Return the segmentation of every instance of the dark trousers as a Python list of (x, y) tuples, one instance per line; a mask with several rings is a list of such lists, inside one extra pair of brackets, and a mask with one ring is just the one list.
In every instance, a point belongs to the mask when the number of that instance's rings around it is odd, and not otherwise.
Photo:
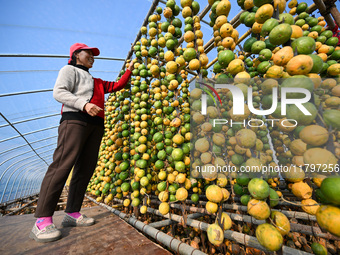
[(98, 153), (102, 137), (104, 132), (104, 128), (96, 125), (77, 120), (64, 120), (60, 125), (58, 131), (58, 144), (53, 156), (53, 162), (49, 167), (42, 182), (35, 217), (45, 217), (52, 216), (56, 207), (66, 181), (73, 166), (73, 174), (70, 184), (67, 205), (65, 212), (79, 212), (83, 201), (87, 186), (96, 166), (98, 157)]

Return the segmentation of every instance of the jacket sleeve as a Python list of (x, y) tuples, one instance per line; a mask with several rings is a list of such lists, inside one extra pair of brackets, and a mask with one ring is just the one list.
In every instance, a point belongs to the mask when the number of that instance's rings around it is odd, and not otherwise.
[(76, 76), (74, 69), (69, 66), (64, 66), (59, 72), (53, 91), (53, 97), (59, 102), (69, 107), (70, 107), (83, 111), (84, 106), (88, 102), (84, 99), (78, 97), (72, 93), (73, 92), (75, 88)]
[(126, 70), (125, 72), (118, 82), (115, 82), (103, 81), (104, 88), (104, 92), (107, 93), (111, 93), (117, 91), (118, 91), (124, 88), (128, 82), (131, 76), (131, 72), (130, 70)]

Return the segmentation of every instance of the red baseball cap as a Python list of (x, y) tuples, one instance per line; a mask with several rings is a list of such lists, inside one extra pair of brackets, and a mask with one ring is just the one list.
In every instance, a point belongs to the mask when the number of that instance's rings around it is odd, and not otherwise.
[(85, 44), (81, 43), (77, 43), (73, 44), (70, 48), (70, 58), (69, 62), (71, 61), (73, 53), (75, 52), (73, 51), (80, 50), (85, 50), (87, 49), (92, 50), (93, 54), (93, 56), (98, 56), (100, 53), (99, 49), (94, 47), (90, 47)]

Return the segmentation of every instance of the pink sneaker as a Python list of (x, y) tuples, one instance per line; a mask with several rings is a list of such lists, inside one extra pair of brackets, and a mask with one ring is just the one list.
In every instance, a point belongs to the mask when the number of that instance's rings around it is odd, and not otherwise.
[(86, 226), (94, 225), (95, 221), (93, 218), (89, 218), (85, 215), (80, 215), (80, 217), (76, 218), (73, 217), (68, 214), (66, 214), (61, 224), (64, 227), (69, 227)]
[(50, 242), (55, 241), (61, 238), (61, 232), (56, 228), (54, 224), (51, 224), (47, 226), (40, 230), (37, 226), (35, 223), (29, 235), (29, 238), (33, 239), (38, 242)]

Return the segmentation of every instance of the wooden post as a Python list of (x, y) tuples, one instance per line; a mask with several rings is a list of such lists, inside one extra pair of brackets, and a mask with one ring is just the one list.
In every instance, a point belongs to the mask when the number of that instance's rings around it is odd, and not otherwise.
[[(315, 4), (319, 10), (321, 15), (325, 18), (325, 20), (327, 23), (329, 28), (332, 29), (335, 27), (334, 21), (329, 13), (329, 11), (326, 7), (325, 2), (324, 0), (313, 0)], [(336, 7), (335, 8), (336, 10)]]
[(332, 15), (336, 24), (337, 24), (339, 28), (340, 26), (340, 13), (335, 4), (336, 1), (323, 0), (328, 8), (329, 6), (330, 12)]

